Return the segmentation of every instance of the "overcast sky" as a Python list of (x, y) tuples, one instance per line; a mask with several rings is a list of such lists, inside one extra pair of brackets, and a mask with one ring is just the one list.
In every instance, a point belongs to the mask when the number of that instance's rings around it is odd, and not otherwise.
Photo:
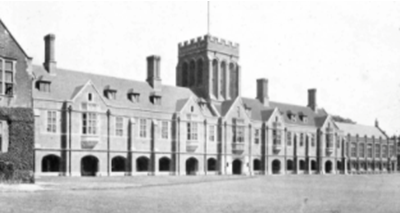
[[(316, 87), (318, 106), (326, 109), (329, 113), (353, 119), (359, 124), (372, 125), (377, 117), (381, 127), (391, 135), (400, 133), (400, 3), (396, 2), (246, 2), (211, 2), (211, 34), (240, 44), (240, 63), (242, 67), (242, 96), (255, 98), (256, 94), (256, 78), (269, 78), (269, 96), (271, 100), (300, 105), (307, 105), (307, 89)], [(1, 2), (0, 17), (28, 54), (32, 57), (35, 64), (43, 64), (44, 48), (43, 35), (53, 32), (56, 36), (56, 58), (58, 67), (144, 81), (146, 77), (146, 57), (152, 54), (161, 55), (161, 76), (164, 84), (175, 85), (175, 69), (177, 62), (177, 43), (207, 34), (207, 2), (186, 3), (182, 2), (120, 2), (116, 3), (74, 2)]]

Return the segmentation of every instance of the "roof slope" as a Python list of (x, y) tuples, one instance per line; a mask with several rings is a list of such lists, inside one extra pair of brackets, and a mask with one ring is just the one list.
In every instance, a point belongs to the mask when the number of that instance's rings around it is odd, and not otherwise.
[[(161, 106), (158, 106), (151, 103), (149, 98), (153, 92), (153, 88), (146, 82), (137, 81), (101, 75), (87, 73), (68, 70), (57, 68), (55, 72), (56, 77), (51, 80), (51, 93), (40, 92), (37, 88), (33, 90), (33, 95), (34, 99), (40, 99), (59, 100), (63, 101), (72, 99), (89, 80), (95, 85), (99, 92), (103, 92), (105, 88), (109, 87), (117, 89), (116, 99), (112, 100), (105, 98), (104, 99), (108, 105), (122, 107), (137, 109), (137, 108), (155, 110), (160, 110), (168, 112), (175, 112), (183, 100), (187, 100), (191, 96), (197, 97), (189, 88), (162, 85), (162, 88), (160, 93), (163, 98)], [(37, 78), (49, 75), (47, 71), (41, 66), (33, 65), (33, 72)], [(132, 103), (128, 98), (127, 93), (132, 89), (136, 92), (140, 93), (140, 99), (139, 103)]]
[(375, 136), (373, 137), (378, 138), (380, 137), (384, 138), (386, 137), (383, 133), (383, 132), (378, 129), (379, 128), (373, 126), (369, 126), (357, 124), (352, 124), (339, 122), (335, 122), (339, 128), (340, 130), (344, 131), (345, 134), (355, 135), (359, 135), (359, 137), (363, 137), (365, 136), (370, 137)]

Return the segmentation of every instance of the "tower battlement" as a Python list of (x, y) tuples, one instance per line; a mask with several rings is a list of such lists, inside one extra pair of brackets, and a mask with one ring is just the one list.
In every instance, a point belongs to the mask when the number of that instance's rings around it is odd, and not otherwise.
[(229, 55), (237, 56), (238, 58), (239, 54), (239, 44), (223, 39), (213, 36), (207, 35), (203, 35), (205, 36), (198, 37), (195, 39), (188, 40), (180, 43), (178, 44), (179, 56), (181, 56), (201, 51), (214, 51)]

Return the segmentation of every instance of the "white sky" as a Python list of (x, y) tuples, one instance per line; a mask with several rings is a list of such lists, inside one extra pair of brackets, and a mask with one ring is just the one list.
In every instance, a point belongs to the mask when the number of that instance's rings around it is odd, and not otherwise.
[[(301, 105), (307, 105), (307, 88), (317, 88), (317, 103), (330, 113), (348, 117), (361, 124), (373, 125), (376, 117), (379, 121), (380, 126), (390, 134), (400, 134), (400, 2), (223, 2), (211, 2), (211, 34), (240, 44), (240, 63), (242, 67), (242, 94), (246, 97), (256, 97), (256, 78), (269, 78), (269, 95), (271, 100)], [(146, 57), (152, 54), (161, 55), (161, 75), (164, 84), (175, 85), (175, 69), (177, 62), (177, 43), (207, 34), (207, 2), (107, 2), (103, 3), (91, 2), (0, 2), (0, 17), (28, 54), (33, 57), (34, 64), (42, 64), (44, 56), (44, 48), (43, 35), (53, 32), (56, 36), (56, 58), (58, 67), (144, 81), (146, 77)]]

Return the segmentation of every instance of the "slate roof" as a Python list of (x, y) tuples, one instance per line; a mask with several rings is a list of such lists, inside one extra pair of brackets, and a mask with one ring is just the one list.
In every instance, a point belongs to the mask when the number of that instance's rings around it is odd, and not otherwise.
[(352, 136), (359, 135), (359, 137), (364, 137), (365, 135), (369, 138), (373, 136), (376, 138), (382, 137), (382, 139), (386, 138), (385, 134), (375, 126), (369, 126), (357, 124), (352, 124), (339, 122), (335, 122), (337, 126), (338, 126), (340, 130), (344, 131), (345, 135), (349, 134)]
[[(101, 75), (74, 71), (57, 68), (54, 73), (55, 73), (56, 77), (51, 79), (51, 93), (41, 92), (35, 88), (33, 91), (33, 97), (37, 99), (62, 100), (60, 101), (70, 100), (78, 93), (89, 80), (94, 84), (96, 88), (103, 97), (103, 92), (108, 86), (117, 89), (116, 100), (112, 100), (104, 98), (106, 104), (113, 106), (123, 107), (135, 109), (139, 108), (144, 109), (161, 110), (167, 112), (175, 112), (182, 107), (184, 101), (189, 99), (190, 96), (198, 97), (188, 88), (163, 85), (160, 93), (162, 96), (162, 102), (161, 106), (155, 105), (151, 103), (149, 97), (153, 93), (153, 89), (146, 81), (137, 81)], [(33, 72), (36, 77), (44, 76), (47, 80), (49, 73), (41, 66), (33, 65)], [(132, 88), (134, 91), (140, 93), (140, 99), (139, 103), (133, 103), (128, 99), (127, 94)]]

